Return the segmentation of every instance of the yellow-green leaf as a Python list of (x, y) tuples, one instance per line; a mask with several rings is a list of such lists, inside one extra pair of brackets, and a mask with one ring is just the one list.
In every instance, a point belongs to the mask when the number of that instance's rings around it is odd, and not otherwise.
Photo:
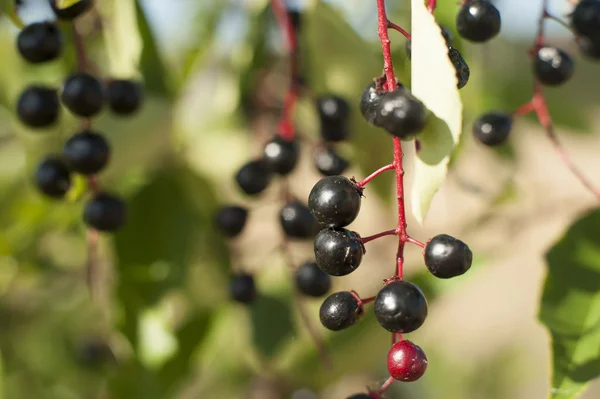
[(14, 26), (18, 28), (22, 28), (25, 26), (22, 20), (18, 14), (16, 9), (14, 0), (0, 0), (0, 9), (1, 13), (0, 15), (4, 14), (11, 22)]
[(414, 181), (412, 189), (412, 213), (422, 223), (429, 209), (432, 199), (446, 177), (449, 157), (459, 140), (462, 127), (462, 104), (457, 87), (456, 71), (448, 56), (448, 49), (440, 29), (432, 15), (427, 10), (423, 0), (412, 0), (412, 40), (411, 89), (413, 94), (422, 101), (435, 117), (419, 137), (421, 149), (416, 157), (414, 171)]
[(82, 1), (83, 0), (56, 0), (56, 8), (61, 9), (66, 9), (77, 4), (78, 3)]

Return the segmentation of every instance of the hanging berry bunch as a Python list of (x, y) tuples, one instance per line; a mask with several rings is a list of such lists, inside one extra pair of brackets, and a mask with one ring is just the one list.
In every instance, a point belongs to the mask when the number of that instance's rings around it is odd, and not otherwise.
[[(538, 31), (533, 45), (530, 50), (531, 66), (534, 79), (532, 99), (519, 107), (512, 113), (494, 110), (481, 115), (473, 124), (472, 131), (475, 139), (482, 144), (491, 147), (501, 145), (507, 142), (511, 133), (515, 119), (529, 114), (534, 113), (561, 159), (586, 188), (600, 201), (600, 193), (577, 167), (561, 145), (556, 134), (543, 89), (545, 87), (558, 87), (570, 80), (574, 72), (574, 63), (570, 55), (562, 49), (546, 43), (545, 34), (545, 25), (548, 20), (552, 20), (566, 27), (572, 31), (583, 55), (594, 60), (600, 59), (600, 2), (596, 0), (583, 0), (578, 2), (570, 16), (570, 22), (565, 21), (550, 12), (548, 0), (544, 0), (538, 23)], [(463, 6), (459, 15), (464, 15), (463, 36), (472, 41), (491, 33), (481, 27), (478, 35), (477, 26), (484, 21), (500, 21), (500, 17), (492, 5), (484, 5), (482, 1), (473, 12), (468, 5)]]
[[(94, 262), (98, 232), (114, 232), (121, 228), (126, 220), (126, 205), (118, 196), (102, 189), (97, 179), (97, 174), (103, 171), (109, 163), (111, 155), (110, 144), (102, 133), (92, 129), (92, 118), (100, 114), (106, 104), (114, 114), (121, 116), (131, 116), (141, 107), (143, 96), (141, 84), (131, 80), (113, 79), (104, 80), (98, 75), (96, 66), (88, 59), (84, 41), (77, 25), (78, 18), (92, 9), (93, 0), (85, 0), (66, 2), (59, 0), (48, 0), (59, 21), (70, 24), (77, 61), (77, 70), (66, 78), (60, 89), (43, 85), (31, 85), (22, 92), (17, 103), (17, 114), (22, 123), (36, 130), (48, 128), (58, 123), (62, 109), (61, 104), (71, 113), (81, 119), (80, 130), (76, 132), (66, 141), (61, 154), (49, 154), (40, 163), (35, 174), (35, 180), (40, 192), (53, 199), (63, 199), (72, 187), (72, 176), (76, 174), (87, 176), (90, 196), (84, 208), (83, 219), (90, 229), (89, 240), (90, 274)], [(20, 54), (28, 62), (36, 65), (53, 61), (62, 55), (65, 45), (64, 38), (56, 22), (43, 21), (29, 24), (18, 34), (17, 45)]]
[[(419, 287), (404, 279), (404, 250), (407, 243), (423, 248), (424, 264), (432, 275), (441, 279), (448, 279), (460, 276), (471, 268), (472, 252), (463, 241), (445, 234), (440, 234), (423, 243), (408, 235), (405, 211), (405, 197), (402, 141), (414, 139), (426, 127), (428, 111), (423, 103), (396, 79), (393, 68), (388, 29), (397, 30), (410, 40), (410, 34), (387, 19), (384, 0), (377, 0), (379, 19), (379, 33), (383, 49), (385, 74), (368, 85), (361, 96), (359, 109), (368, 122), (388, 132), (393, 138), (393, 161), (360, 181), (340, 176), (327, 176), (316, 183), (310, 193), (308, 203), (309, 209), (322, 227), (314, 242), (316, 264), (326, 273), (333, 276), (345, 276), (355, 271), (360, 265), (366, 253), (366, 243), (387, 236), (397, 236), (398, 246), (393, 275), (384, 281), (384, 285), (377, 295), (363, 298), (355, 291), (336, 292), (325, 299), (320, 309), (320, 319), (323, 326), (332, 331), (340, 331), (356, 324), (364, 312), (364, 306), (372, 301), (375, 317), (381, 326), (392, 333), (392, 346), (388, 354), (387, 364), (390, 377), (379, 390), (353, 395), (349, 399), (379, 399), (394, 381), (415, 382), (425, 373), (428, 363), (425, 353), (420, 347), (402, 336), (420, 329), (428, 314), (427, 300)], [(386, 171), (394, 171), (396, 176), (396, 194), (398, 202), (397, 227), (365, 238), (348, 227), (359, 215), (364, 190), (371, 181)], [(463, 7), (457, 17), (458, 32), (465, 38), (480, 42), (490, 39), (500, 31), (500, 16), (493, 4), (483, 1), (469, 1)], [(453, 50), (449, 35), (445, 34), (450, 56), (457, 71), (458, 88), (463, 87), (469, 76), (468, 68), (460, 56), (460, 62), (455, 62)], [(428, 1), (429, 10), (433, 13), (436, 1)], [(469, 6), (473, 15), (469, 15)]]

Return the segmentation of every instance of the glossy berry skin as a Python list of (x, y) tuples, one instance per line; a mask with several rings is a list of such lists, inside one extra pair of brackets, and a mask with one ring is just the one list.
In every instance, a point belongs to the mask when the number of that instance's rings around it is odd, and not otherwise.
[(74, 114), (81, 117), (90, 117), (99, 113), (103, 108), (105, 99), (103, 86), (100, 81), (93, 76), (87, 73), (76, 73), (67, 78), (61, 95), (61, 99), (64, 105)]
[(127, 213), (126, 204), (119, 198), (113, 195), (106, 193), (99, 193), (85, 205), (83, 216), (84, 222), (90, 227), (99, 231), (108, 232), (114, 232), (120, 229), (126, 222)]
[(252, 275), (246, 273), (242, 273), (232, 277), (230, 284), (230, 294), (232, 299), (237, 302), (245, 304), (249, 304), (253, 302), (257, 295), (257, 292), (254, 279)]
[(53, 126), (57, 121), (60, 114), (60, 104), (56, 90), (51, 88), (40, 86), (30, 86), (21, 94), (17, 102), (17, 114), (21, 122), (30, 127), (35, 128), (43, 128)]
[(349, 167), (349, 162), (340, 156), (332, 146), (328, 146), (319, 148), (315, 151), (314, 158), (315, 166), (322, 175), (327, 176), (334, 176), (343, 174), (345, 170)]
[(457, 88), (460, 89), (464, 87), (468, 83), (470, 76), (470, 69), (468, 65), (464, 59), (459, 51), (451, 47), (450, 47), (448, 51), (448, 55), (452, 63), (456, 70), (457, 82)]
[(222, 207), (218, 212), (215, 219), (217, 228), (227, 237), (232, 238), (237, 236), (244, 230), (248, 215), (248, 211), (246, 208), (234, 205)]
[(362, 313), (362, 308), (355, 297), (349, 292), (345, 291), (335, 293), (326, 298), (320, 308), (319, 314), (322, 325), (328, 329), (334, 331), (339, 331), (350, 327), (356, 323)]
[(299, 292), (307, 296), (316, 297), (320, 297), (326, 294), (331, 289), (331, 277), (320, 269), (316, 263), (312, 262), (307, 262), (298, 267), (295, 274), (295, 278), (296, 286)]
[(428, 361), (424, 352), (421, 348), (410, 341), (406, 340), (402, 340), (394, 344), (388, 353), (387, 364), (389, 373), (394, 379), (405, 382), (412, 382), (417, 380), (423, 376), (426, 371), (428, 365)]
[(568, 81), (574, 73), (574, 64), (570, 56), (562, 50), (554, 47), (544, 46), (537, 51), (534, 61), (534, 72), (538, 80), (543, 84), (549, 86), (558, 86)]
[(64, 20), (72, 20), (82, 15), (89, 10), (90, 10), (93, 4), (93, 0), (81, 0), (75, 4), (67, 8), (59, 9), (57, 5), (57, 0), (50, 0), (51, 7), (58, 18)]
[(374, 124), (378, 108), (379, 108), (381, 100), (383, 96), (383, 90), (377, 90), (376, 84), (375, 80), (366, 87), (361, 95), (360, 104), (360, 109), (363, 116), (370, 124)]
[(581, 0), (575, 7), (571, 16), (571, 25), (573, 29), (578, 35), (592, 37), (600, 35), (600, 2), (596, 0)]
[(404, 333), (409, 333), (419, 328), (424, 322), (428, 314), (427, 302), (421, 290), (415, 285), (407, 281), (399, 280), (387, 284), (378, 294), (374, 303), (374, 309), (375, 315), (380, 325), (387, 330), (391, 332)]
[(143, 101), (143, 90), (141, 84), (130, 80), (111, 80), (107, 86), (107, 96), (108, 104), (112, 112), (116, 114), (125, 116), (134, 114), (140, 107)]
[(235, 177), (235, 179), (238, 185), (243, 192), (251, 196), (259, 194), (267, 188), (272, 179), (272, 172), (265, 162), (262, 160), (254, 160), (247, 163), (240, 168)]
[(27, 61), (33, 64), (38, 64), (50, 61), (56, 59), (61, 54), (63, 47), (63, 41), (61, 32), (55, 24), (50, 22), (38, 22), (26, 26), (19, 34), (17, 38), (17, 47), (22, 57)]
[(312, 238), (319, 232), (319, 225), (307, 206), (297, 201), (292, 201), (287, 203), (286, 203), (280, 212), (280, 223), (286, 236), (289, 238), (302, 239)]
[(441, 234), (432, 238), (426, 245), (424, 255), (425, 263), (430, 272), (436, 277), (444, 279), (452, 278), (466, 273), (470, 268), (472, 264), (472, 253), (468, 246), (463, 242), (455, 238), (445, 234)]
[(349, 124), (350, 106), (346, 100), (338, 96), (330, 95), (317, 99), (316, 106), (320, 121), (320, 129), (321, 137), (326, 141), (337, 142), (342, 141), (347, 139), (349, 135)]
[(348, 225), (355, 220), (360, 210), (361, 204), (362, 191), (355, 183), (343, 176), (327, 176), (318, 181), (312, 189), (309, 195), (308, 204), (310, 211), (321, 225), (329, 227), (343, 227)]
[(509, 136), (512, 126), (512, 119), (510, 115), (498, 112), (491, 112), (481, 116), (480, 118), (476, 120), (473, 126), (473, 133), (476, 140), (487, 146), (496, 146), (505, 143)]
[(297, 164), (299, 158), (300, 150), (298, 143), (295, 139), (289, 141), (279, 136), (274, 136), (265, 146), (263, 159), (265, 164), (275, 173), (281, 175), (287, 175), (293, 171)]
[(457, 31), (461, 37), (472, 42), (480, 43), (485, 42), (493, 38), (500, 32), (501, 26), (501, 16), (497, 8), (491, 2), (484, 0), (470, 0), (464, 4), (457, 15), (456, 24)]
[(364, 252), (364, 247), (360, 238), (356, 233), (345, 229), (337, 229), (327, 228), (320, 231), (317, 235), (314, 242), (314, 252), (317, 265), (326, 273), (333, 276), (344, 276), (350, 274), (360, 266)]
[(35, 181), (39, 190), (47, 196), (53, 198), (63, 198), (69, 190), (71, 186), (71, 174), (67, 165), (63, 160), (56, 156), (47, 156), (39, 165), (35, 174)]
[(400, 88), (392, 92), (388, 92), (384, 94), (377, 109), (374, 124), (385, 129), (391, 134), (400, 138), (409, 138), (417, 134), (424, 129), (426, 122), (427, 111), (423, 103), (415, 97), (406, 89)]
[(85, 130), (74, 135), (64, 144), (63, 151), (63, 156), (73, 171), (77, 172), (84, 175), (93, 175), (103, 170), (106, 166), (110, 158), (110, 146), (103, 136), (93, 131)]

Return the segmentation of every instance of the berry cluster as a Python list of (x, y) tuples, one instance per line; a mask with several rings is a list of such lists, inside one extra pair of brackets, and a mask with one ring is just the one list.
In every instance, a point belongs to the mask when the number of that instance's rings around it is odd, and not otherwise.
[[(443, 279), (455, 278), (467, 272), (472, 266), (472, 252), (464, 242), (445, 234), (440, 234), (423, 243), (410, 237), (407, 232), (404, 198), (402, 154), (402, 140), (408, 140), (418, 135), (426, 125), (428, 112), (424, 104), (396, 79), (393, 72), (387, 29), (393, 29), (403, 32), (402, 28), (387, 21), (384, 1), (378, 1), (380, 31), (385, 63), (385, 75), (377, 78), (365, 88), (360, 100), (361, 113), (369, 123), (387, 131), (394, 138), (394, 160), (361, 181), (337, 175), (324, 177), (311, 190), (308, 201), (310, 211), (322, 227), (314, 242), (315, 259), (319, 268), (331, 276), (344, 276), (353, 272), (359, 267), (366, 252), (365, 244), (381, 237), (394, 235), (399, 239), (394, 275), (385, 280), (383, 288), (374, 297), (362, 298), (354, 291), (337, 292), (324, 299), (319, 314), (322, 325), (331, 331), (339, 331), (350, 327), (357, 323), (363, 313), (365, 304), (373, 302), (374, 315), (381, 326), (392, 333), (393, 344), (388, 354), (387, 364), (390, 377), (379, 391), (353, 395), (348, 399), (377, 398), (396, 380), (408, 382), (418, 380), (427, 370), (427, 358), (423, 350), (412, 342), (403, 338), (403, 334), (414, 332), (422, 326), (428, 314), (427, 300), (417, 285), (403, 279), (404, 249), (406, 242), (423, 247), (424, 264), (433, 276)], [(382, 173), (393, 169), (396, 174), (398, 206), (398, 223), (397, 228), (366, 237), (347, 228), (357, 217), (360, 211), (364, 191), (368, 183)], [(484, 1), (470, 1), (463, 6), (457, 18), (460, 35), (472, 41), (482, 42), (496, 35), (500, 28), (500, 16), (494, 6)], [(461, 69), (457, 68), (459, 88), (463, 86), (468, 76), (461, 82)], [(453, 51), (449, 34), (445, 35), (451, 58)]]
[[(143, 96), (141, 84), (130, 80), (112, 79), (105, 82), (85, 71), (89, 67), (82, 38), (77, 30), (75, 20), (93, 7), (92, 0), (80, 1), (66, 8), (60, 8), (56, 0), (49, 1), (58, 19), (70, 22), (72, 25), (78, 62), (78, 71), (67, 77), (60, 92), (55, 88), (42, 85), (33, 85), (26, 88), (21, 94), (17, 103), (17, 114), (22, 123), (34, 129), (50, 128), (60, 120), (61, 104), (76, 116), (82, 118), (81, 129), (66, 141), (60, 154), (50, 154), (39, 164), (35, 176), (36, 185), (42, 193), (51, 198), (61, 199), (71, 190), (73, 173), (88, 176), (93, 195), (84, 208), (83, 219), (90, 228), (100, 231), (111, 232), (118, 230), (124, 223), (126, 218), (126, 205), (122, 200), (113, 194), (99, 190), (95, 175), (105, 169), (110, 159), (111, 151), (109, 143), (103, 135), (91, 128), (90, 118), (98, 115), (107, 104), (115, 115), (127, 116), (134, 114), (140, 107)], [(61, 56), (65, 43), (60, 29), (55, 22), (44, 21), (29, 24), (18, 34), (17, 47), (23, 59), (32, 64), (40, 64), (52, 61)]]

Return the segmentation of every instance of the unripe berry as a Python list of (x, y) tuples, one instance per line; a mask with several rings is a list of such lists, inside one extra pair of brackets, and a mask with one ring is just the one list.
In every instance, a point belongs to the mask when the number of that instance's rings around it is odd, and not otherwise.
[(26, 26), (19, 34), (17, 40), (17, 47), (22, 57), (27, 61), (34, 64), (44, 63), (55, 59), (61, 54), (63, 46), (62, 34), (56, 25), (50, 22), (38, 22)]
[(362, 306), (360, 306), (357, 300), (350, 292), (345, 291), (335, 293), (326, 298), (321, 307), (319, 312), (320, 320), (323, 326), (332, 331), (339, 331), (347, 328), (355, 324), (362, 313)]
[(388, 353), (387, 364), (389, 373), (394, 379), (405, 382), (410, 382), (415, 381), (422, 377), (427, 369), (428, 363), (427, 358), (424, 352), (421, 348), (410, 341), (406, 340), (402, 340), (394, 344)]

